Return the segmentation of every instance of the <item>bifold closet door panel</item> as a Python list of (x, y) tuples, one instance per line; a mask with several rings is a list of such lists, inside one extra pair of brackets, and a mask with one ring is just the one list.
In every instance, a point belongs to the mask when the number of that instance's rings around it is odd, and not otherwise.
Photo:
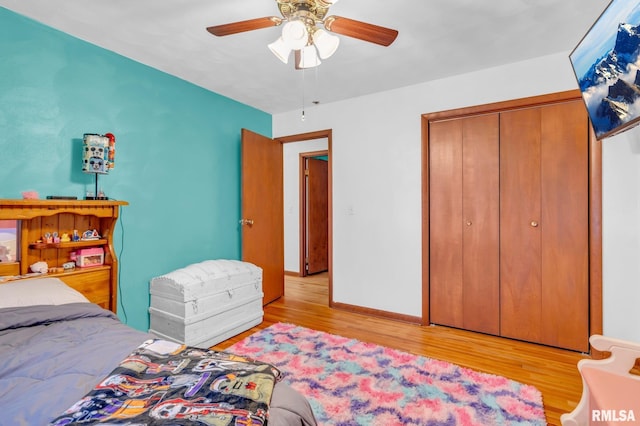
[(499, 270), (499, 182), (499, 114), (488, 114), (463, 119), (463, 186), (462, 190), (463, 204), (463, 296), (464, 328), (471, 330), (492, 334), (499, 334), (500, 305), (499, 300), (500, 283)]
[(590, 169), (594, 156), (590, 149), (590, 125), (581, 97), (566, 98), (546, 97), (542, 100), (509, 103), (506, 107), (490, 105), (485, 109), (465, 109), (429, 115), (426, 143), (429, 173), (428, 177), (429, 247), (428, 264), (429, 322), (583, 352), (589, 352), (588, 341), (592, 319), (591, 280), (593, 275), (591, 239), (599, 237), (590, 235), (591, 183)]
[(462, 302), (463, 292), (462, 211), (462, 123), (459, 119), (439, 122), (432, 122), (429, 127), (429, 144), (430, 244), (430, 322), (462, 328), (464, 324), (463, 307)]
[(581, 351), (588, 351), (589, 321), (588, 158), (588, 121), (581, 101), (575, 101), (501, 113), (501, 335), (513, 338)]
[(499, 334), (499, 119), (497, 113), (431, 123), (429, 139), (430, 178), (430, 322), (493, 334)]
[(587, 117), (582, 101), (576, 101), (544, 107), (541, 116), (542, 146), (542, 272), (541, 302), (544, 309), (541, 325), (543, 343), (584, 352), (589, 351), (589, 225), (588, 124)]
[(542, 243), (541, 204), (541, 151), (540, 108), (530, 108), (501, 113), (500, 126), (500, 168), (501, 172), (500, 211), (500, 250), (501, 254), (500, 273), (501, 281), (500, 290), (501, 312), (500, 327), (502, 336), (534, 342), (541, 342), (542, 297), (541, 288), (541, 247)]

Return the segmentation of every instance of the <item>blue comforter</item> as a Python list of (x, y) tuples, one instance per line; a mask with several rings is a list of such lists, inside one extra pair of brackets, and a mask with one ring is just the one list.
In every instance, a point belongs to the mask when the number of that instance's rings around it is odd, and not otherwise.
[[(91, 303), (73, 303), (75, 304), (38, 306), (0, 309), (0, 426), (43, 426), (48, 424), (92, 390), (141, 344), (155, 336), (131, 328), (121, 323), (115, 314)], [(308, 401), (299, 393), (280, 382), (274, 387), (269, 412), (269, 426), (293, 425), (314, 426), (316, 422)]]
[[(113, 313), (88, 302), (53, 306), (40, 305), (28, 307), (0, 309), (0, 414), (0, 425), (45, 425), (69, 407), (89, 391), (123, 359), (143, 342), (153, 336), (133, 329), (121, 323)], [(92, 354), (89, 360), (85, 354)]]

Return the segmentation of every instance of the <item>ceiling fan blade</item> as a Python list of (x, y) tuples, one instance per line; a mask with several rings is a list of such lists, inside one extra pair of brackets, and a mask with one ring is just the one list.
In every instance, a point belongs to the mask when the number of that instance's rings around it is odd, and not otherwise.
[(225, 36), (243, 32), (255, 30), (270, 27), (277, 26), (282, 23), (282, 19), (277, 17), (271, 16), (273, 17), (268, 17), (258, 18), (242, 21), (214, 26), (207, 27), (207, 31), (216, 36)]
[(325, 28), (332, 32), (385, 46), (389, 46), (397, 37), (399, 31), (391, 29), (355, 20), (337, 16), (330, 16), (324, 19)]

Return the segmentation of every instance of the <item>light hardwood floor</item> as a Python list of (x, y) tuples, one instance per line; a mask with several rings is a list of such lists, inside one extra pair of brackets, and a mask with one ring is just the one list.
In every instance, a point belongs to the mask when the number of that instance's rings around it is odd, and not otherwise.
[(285, 322), (382, 345), (440, 360), (445, 360), (462, 366), (489, 373), (504, 376), (517, 381), (535, 386), (542, 392), (547, 420), (550, 425), (560, 425), (560, 415), (573, 409), (580, 399), (582, 388), (581, 380), (576, 365), (578, 361), (587, 356), (578, 353), (440, 326), (421, 326), (328, 308), (328, 285), (326, 273), (303, 278), (287, 276), (285, 280), (285, 296), (265, 307), (264, 323), (213, 347), (222, 350), (255, 332), (277, 322)]

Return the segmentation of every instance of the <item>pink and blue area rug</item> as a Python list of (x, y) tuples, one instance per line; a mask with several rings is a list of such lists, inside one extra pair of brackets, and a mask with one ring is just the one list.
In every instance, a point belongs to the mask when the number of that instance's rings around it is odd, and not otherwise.
[(535, 387), (523, 384), (498, 376), (478, 372), (452, 364), (289, 324), (277, 323), (252, 335), (230, 347), (227, 351), (247, 356), (275, 365), (284, 373), (283, 381), (307, 397), (320, 425), (449, 425), (453, 426), (534, 425), (546, 425), (541, 393)]

